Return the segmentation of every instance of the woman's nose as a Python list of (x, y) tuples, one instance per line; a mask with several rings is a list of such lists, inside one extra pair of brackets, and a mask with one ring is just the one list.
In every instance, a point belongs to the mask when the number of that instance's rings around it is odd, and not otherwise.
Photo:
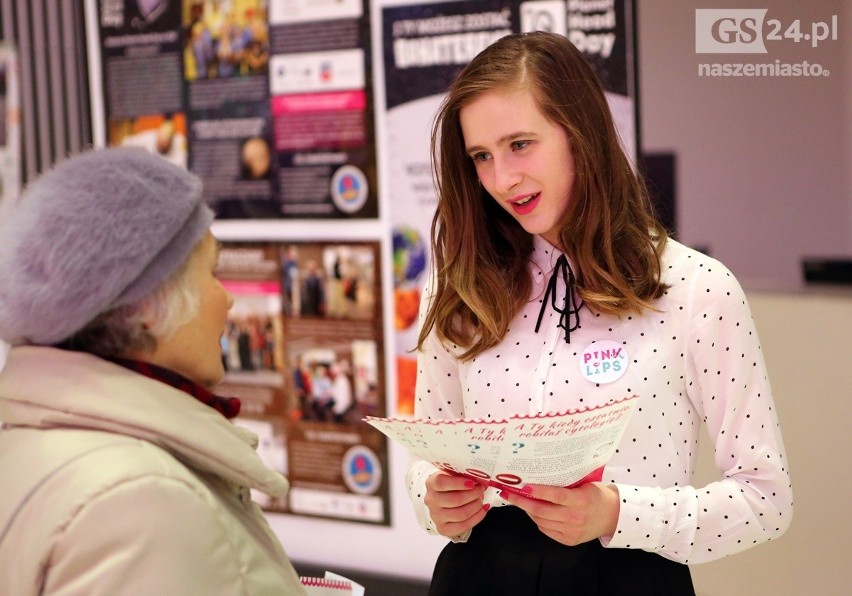
[(498, 192), (502, 194), (510, 191), (519, 183), (522, 178), (520, 173), (510, 160), (494, 158), (494, 177), (495, 187)]

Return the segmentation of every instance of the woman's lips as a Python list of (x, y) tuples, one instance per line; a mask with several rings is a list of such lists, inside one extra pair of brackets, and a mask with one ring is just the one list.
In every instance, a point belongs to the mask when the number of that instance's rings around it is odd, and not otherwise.
[(519, 215), (524, 215), (529, 213), (535, 209), (540, 199), (540, 193), (533, 193), (535, 194), (525, 196), (514, 200), (510, 203), (515, 213)]

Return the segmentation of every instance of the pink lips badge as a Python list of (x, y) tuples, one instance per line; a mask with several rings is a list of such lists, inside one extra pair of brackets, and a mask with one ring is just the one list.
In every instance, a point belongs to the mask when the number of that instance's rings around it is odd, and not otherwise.
[(625, 373), (629, 362), (627, 351), (624, 345), (611, 340), (604, 340), (591, 343), (583, 352), (580, 362), (581, 371), (584, 377), (590, 381), (603, 384), (615, 381)]

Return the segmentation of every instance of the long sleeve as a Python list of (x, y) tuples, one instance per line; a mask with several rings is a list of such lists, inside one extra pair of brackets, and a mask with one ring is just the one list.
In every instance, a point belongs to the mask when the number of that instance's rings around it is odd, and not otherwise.
[(646, 549), (683, 563), (700, 563), (736, 553), (781, 535), (790, 524), (793, 510), (791, 484), (777, 415), (757, 333), (744, 293), (732, 275), (717, 262), (705, 264), (708, 270), (693, 277), (689, 331), (686, 335), (684, 382), (688, 396), (708, 430), (714, 449), (714, 461), (722, 479), (703, 487), (679, 486), (665, 488), (619, 484), (621, 507), (617, 531), (608, 546)]
[[(416, 418), (433, 419), (457, 418), (464, 416), (464, 406), (457, 359), (438, 339), (433, 330), (417, 356), (417, 370), (414, 413)], [(438, 534), (424, 503), (426, 478), (439, 470), (430, 463), (419, 458), (411, 457), (407, 473), (406, 484), (418, 523), (429, 533)], [(426, 282), (420, 307), (420, 319), (421, 325), (431, 296), (431, 282)]]

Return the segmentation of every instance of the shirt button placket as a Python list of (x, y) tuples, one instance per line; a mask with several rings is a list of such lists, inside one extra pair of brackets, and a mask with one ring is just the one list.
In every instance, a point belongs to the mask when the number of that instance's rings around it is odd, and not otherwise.
[(556, 349), (555, 342), (558, 340), (560, 329), (554, 325), (553, 328), (549, 329), (547, 335), (548, 344), (544, 346), (541, 352), (538, 364), (531, 388), (532, 398), (530, 405), (532, 413), (546, 412), (552, 409), (552, 399), (548, 394), (549, 379), (547, 378), (551, 375), (555, 359)]

